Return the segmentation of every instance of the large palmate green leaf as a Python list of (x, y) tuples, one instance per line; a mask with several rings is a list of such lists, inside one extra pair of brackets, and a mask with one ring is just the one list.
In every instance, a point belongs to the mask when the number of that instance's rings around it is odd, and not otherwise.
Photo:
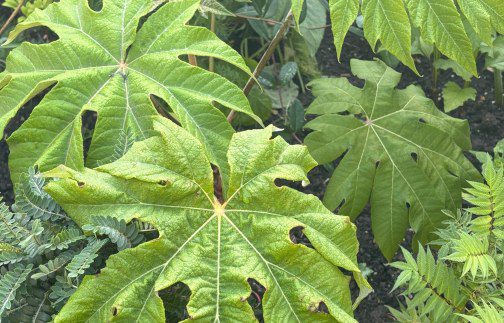
[[(353, 322), (348, 280), (338, 267), (359, 273), (356, 258), (358, 247), (354, 226), (348, 218), (332, 214), (315, 196), (303, 194), (285, 186), (279, 187), (273, 182), (278, 178), (295, 181), (307, 180), (306, 173), (316, 164), (304, 146), (290, 146), (280, 137), (271, 140), (272, 127), (234, 134), (227, 154), (229, 163), (228, 199), (221, 204), (214, 195), (214, 180), (211, 166), (200, 143), (184, 130), (165, 119), (159, 118), (154, 124), (160, 135), (135, 144), (123, 158), (92, 170), (75, 171), (63, 166), (46, 174), (60, 179), (49, 184), (47, 190), (80, 225), (92, 222), (94, 216), (111, 216), (128, 221), (136, 218), (151, 224), (159, 230), (159, 238), (111, 257), (99, 275), (87, 277), (57, 317), (55, 322), (105, 322), (117, 320), (128, 322), (164, 322), (163, 303), (157, 293), (178, 282), (184, 282), (191, 290), (191, 297), (187, 307), (189, 315), (194, 321), (250, 321), (254, 319), (253, 311), (246, 301), (251, 292), (247, 279), (254, 279), (266, 288), (262, 304), (265, 321), (320, 322), (330, 321)], [(291, 241), (290, 231), (300, 227), (314, 248)], [(321, 301), (328, 307), (329, 315), (318, 310)]]
[(504, 2), (500, 0), (456, 0), (458, 8), (453, 0), (361, 0), (329, 0), (333, 33), (338, 56), (340, 55), (344, 39), (348, 31), (358, 14), (360, 7), (364, 20), (364, 35), (374, 49), (379, 40), (384, 49), (390, 52), (406, 65), (416, 72), (416, 68), (411, 55), (411, 26), (419, 28), (423, 39), (429, 43), (434, 44), (443, 54), (456, 61), (472, 74), (477, 75), (476, 66), (471, 43), (461, 18), (465, 17), (481, 39), (489, 45), (492, 41), (492, 36), (494, 32), (504, 33)]
[(9, 138), (11, 172), (15, 182), (23, 171), (35, 164), (43, 171), (62, 164), (78, 169), (83, 167), (83, 141), (81, 133), (82, 116), (85, 111), (95, 111), (98, 117), (87, 159), (87, 165), (95, 166), (107, 161), (113, 154), (119, 138), (129, 132), (137, 141), (147, 138), (152, 134), (151, 117), (158, 113), (150, 100), (153, 95), (167, 102), (181, 125), (203, 142), (211, 162), (219, 166), (224, 175), (228, 174), (225, 155), (233, 130), (221, 112), (210, 103), (216, 101), (229, 108), (254, 116), (247, 100), (238, 87), (222, 77), (186, 63), (178, 57), (186, 54), (212, 56), (232, 64), (250, 73), (240, 55), (205, 28), (185, 25), (199, 7), (199, 0), (183, 0), (163, 5), (140, 25), (140, 19), (156, 8), (152, 0), (105, 0), (99, 13), (89, 8), (87, 0), (63, 0), (49, 6), (46, 10), (35, 12), (9, 35), (9, 41), (14, 40), (18, 34), (27, 29), (38, 26), (46, 26), (56, 33), (60, 39), (49, 44), (37, 45), (24, 43), (8, 56), (6, 71), (0, 75), (0, 132), (26, 101), (49, 86), (55, 85), (34, 110), (28, 120)]
[(316, 131), (308, 135), (305, 142), (314, 158), (320, 163), (329, 163), (343, 156), (331, 179), (324, 197), (325, 204), (333, 210), (341, 205), (340, 212), (355, 218), (370, 200), (371, 206), (372, 228), (377, 242), (385, 256), (392, 258), (407, 230), (411, 225), (419, 241), (425, 242), (431, 240), (433, 231), (446, 218), (441, 210), (461, 207), (461, 187), (467, 179), (478, 178), (477, 172), (463, 154), (463, 150), (470, 150), (468, 122), (452, 118), (439, 111), (431, 100), (427, 99), (420, 88), (412, 86), (400, 90), (395, 88), (402, 76), (380, 61), (376, 62), (351, 60), (352, 73), (366, 81), (363, 89), (353, 86), (344, 78), (318, 79), (311, 83), (316, 98), (306, 113), (321, 115), (305, 126)]

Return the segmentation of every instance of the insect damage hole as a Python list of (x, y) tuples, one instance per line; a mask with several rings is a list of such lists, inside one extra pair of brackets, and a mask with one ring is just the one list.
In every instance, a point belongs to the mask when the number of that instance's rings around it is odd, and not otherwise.
[(322, 301), (321, 301), (317, 304), (315, 304), (313, 303), (309, 305), (309, 310), (314, 313), (320, 313), (329, 314), (329, 310), (326, 304)]
[(314, 248), (307, 236), (303, 233), (304, 227), (300, 226), (298, 226), (293, 228), (289, 231), (289, 237), (291, 241), (295, 244), (301, 244), (313, 249), (315, 249)]
[(190, 318), (187, 308), (188, 303), (192, 292), (186, 283), (178, 282), (158, 292), (158, 295), (161, 299), (163, 303), (165, 311), (166, 322), (179, 322)]
[(254, 315), (259, 322), (264, 322), (263, 315), (263, 306), (262, 302), (264, 295), (266, 291), (266, 288), (256, 280), (252, 278), (248, 278), (247, 281), (251, 289), (251, 293), (247, 299), (248, 304), (253, 308)]
[(82, 113), (81, 118), (82, 122), (81, 133), (83, 140), (83, 146), (84, 160), (86, 160), (90, 149), (92, 140), (98, 117), (98, 114), (94, 111), (86, 110)]
[(412, 152), (411, 154), (411, 158), (414, 159), (412, 160), (418, 163), (418, 154), (414, 152)]

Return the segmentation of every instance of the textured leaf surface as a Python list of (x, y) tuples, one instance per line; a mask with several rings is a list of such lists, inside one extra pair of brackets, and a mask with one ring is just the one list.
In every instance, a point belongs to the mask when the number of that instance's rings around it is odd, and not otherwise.
[(338, 54), (338, 59), (341, 55), (341, 52), (344, 40), (348, 30), (355, 20), (358, 14), (359, 10), (359, 0), (329, 0), (331, 22), (331, 26), (334, 37), (335, 46)]
[(393, 256), (410, 225), (416, 232), (416, 237), (424, 242), (430, 240), (432, 232), (445, 219), (441, 209), (455, 209), (461, 205), (461, 185), (469, 178), (478, 178), (478, 174), (470, 162), (463, 156), (463, 150), (470, 150), (469, 129), (466, 121), (458, 120), (441, 113), (419, 88), (412, 86), (401, 90), (395, 89), (400, 79), (400, 75), (380, 61), (373, 62), (352, 60), (352, 73), (367, 82), (363, 89), (353, 86), (344, 78), (314, 80), (311, 85), (316, 98), (306, 113), (321, 115), (305, 126), (315, 131), (307, 136), (305, 141), (311, 153), (319, 163), (328, 163), (343, 157), (331, 178), (324, 197), (325, 204), (333, 210), (340, 206), (339, 212), (355, 218), (370, 200), (371, 204), (372, 227), (376, 240), (382, 251), (389, 259)]
[(457, 83), (453, 82), (448, 82), (445, 86), (443, 90), (444, 107), (444, 111), (448, 113), (449, 112), (458, 108), (459, 107), (463, 106), (466, 101), (471, 100), (476, 100), (476, 89), (472, 88), (461, 88)]
[(461, 11), (468, 20), (478, 35), (485, 43), (490, 45), (492, 41), (493, 30), (496, 30), (499, 34), (504, 34), (504, 2), (499, 0), (457, 0), (457, 3)]
[(339, 57), (344, 39), (350, 27), (355, 20), (360, 8), (364, 19), (364, 35), (374, 49), (379, 40), (383, 48), (390, 52), (406, 65), (416, 72), (415, 64), (411, 56), (412, 52), (411, 39), (412, 26), (419, 28), (422, 37), (428, 44), (434, 44), (443, 54), (457, 62), (471, 74), (477, 75), (476, 66), (471, 42), (467, 34), (461, 17), (466, 17), (469, 24), (480, 38), (488, 44), (492, 44), (492, 36), (495, 30), (502, 34), (504, 27), (504, 2), (500, 0), (457, 0), (458, 8), (453, 0), (363, 0), (360, 5), (358, 0), (329, 0), (331, 21), (336, 49)]
[[(245, 321), (254, 319), (252, 309), (245, 300), (252, 293), (246, 279), (253, 278), (267, 289), (262, 301), (265, 321), (353, 321), (347, 277), (337, 267), (345, 268), (359, 275), (356, 259), (358, 247), (354, 226), (348, 219), (329, 212), (315, 196), (303, 194), (285, 186), (279, 187), (273, 182), (278, 178), (295, 181), (306, 180), (306, 172), (316, 165), (303, 146), (290, 146), (281, 138), (270, 139), (273, 128), (242, 132), (234, 135), (227, 153), (231, 172), (228, 184), (228, 199), (223, 205), (214, 198), (212, 169), (201, 144), (181, 128), (164, 119), (158, 119), (155, 126), (160, 135), (135, 144), (124, 157), (110, 164), (78, 172), (62, 166), (46, 175), (63, 178), (49, 184), (48, 191), (78, 223), (85, 224), (92, 220), (91, 216), (111, 216), (128, 221), (135, 218), (153, 225), (159, 230), (160, 238), (123, 251), (108, 260), (107, 267), (97, 276), (87, 278), (55, 320), (59, 322), (123, 320), (127, 321), (164, 322), (164, 310), (158, 292), (178, 282), (186, 283), (192, 291), (187, 310), (194, 321)], [(289, 236), (291, 228), (302, 228), (314, 248), (292, 242)], [(326, 304), (330, 314), (315, 311), (321, 301)], [(177, 149), (167, 150), (168, 145)]]
[(366, 38), (374, 49), (379, 39), (385, 48), (414, 71), (418, 73), (416, 69), (415, 64), (411, 55), (411, 26), (402, 0), (368, 0), (363, 2), (364, 32)]
[(56, 84), (34, 110), (30, 117), (9, 140), (12, 178), (17, 182), (20, 173), (36, 163), (44, 171), (62, 164), (78, 169), (83, 167), (83, 141), (81, 132), (82, 116), (85, 111), (95, 111), (98, 117), (87, 161), (93, 167), (110, 159), (122, 134), (129, 131), (134, 138), (141, 140), (149, 137), (152, 133), (151, 116), (158, 114), (151, 101), (150, 95), (155, 95), (168, 103), (180, 123), (203, 143), (211, 162), (221, 167), (222, 174), (227, 175), (225, 155), (233, 131), (222, 113), (211, 105), (213, 101), (256, 118), (240, 89), (222, 77), (186, 63), (178, 56), (189, 54), (215, 57), (249, 72), (241, 56), (207, 29), (185, 25), (200, 5), (198, 0), (186, 0), (167, 3), (150, 16), (138, 29), (140, 19), (154, 9), (154, 2), (149, 0), (105, 0), (103, 10), (96, 12), (90, 9), (86, 0), (64, 0), (32, 14), (9, 35), (9, 41), (13, 41), (18, 34), (27, 29), (38, 26), (48, 27), (58, 35), (59, 39), (49, 44), (37, 45), (24, 43), (8, 56), (6, 71), (0, 76), (0, 132), (27, 100), (51, 85)]

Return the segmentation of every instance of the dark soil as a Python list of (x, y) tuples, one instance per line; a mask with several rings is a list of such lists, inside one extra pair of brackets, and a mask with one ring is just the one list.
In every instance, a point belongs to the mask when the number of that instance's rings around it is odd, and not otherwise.
[[(391, 322), (391, 317), (386, 306), (398, 307), (398, 292), (390, 293), (399, 271), (387, 265), (387, 261), (380, 252), (372, 234), (369, 207), (356, 220), (358, 238), (360, 245), (358, 261), (374, 272), (367, 278), (374, 289), (373, 293), (363, 300), (355, 312), (356, 319), (360, 322)], [(491, 152), (496, 143), (504, 137), (504, 110), (498, 108), (494, 103), (493, 75), (490, 71), (480, 69), (480, 77), (473, 80), (471, 85), (478, 91), (476, 101), (469, 101), (462, 107), (451, 112), (451, 116), (469, 120), (473, 150)], [(370, 60), (375, 56), (366, 40), (349, 32), (342, 51), (341, 64), (337, 61), (335, 48), (332, 42), (332, 33), (328, 27), (317, 57), (320, 68), (324, 76), (348, 77), (356, 84), (362, 85), (362, 82), (351, 75), (350, 66), (350, 60), (354, 58)], [(395, 68), (404, 74), (399, 87), (403, 88), (411, 84), (416, 84), (422, 87), (428, 96), (442, 109), (441, 89), (447, 81), (457, 81), (459, 85), (463, 85), (450, 71), (440, 72), (438, 88), (433, 91), (430, 63), (425, 57), (416, 58), (419, 71), (424, 77), (419, 77), (406, 67), (401, 65)], [(319, 196), (323, 195), (329, 174), (320, 167), (310, 174), (311, 184), (308, 190)], [(312, 99), (307, 95), (302, 101), (306, 104)], [(408, 238), (404, 246), (409, 249), (410, 245)], [(402, 255), (396, 255), (395, 260), (402, 260)], [(352, 286), (354, 294), (357, 287)], [(478, 65), (483, 66), (481, 60)]]
[[(389, 293), (399, 272), (389, 266), (376, 245), (371, 230), (369, 208), (356, 220), (360, 245), (358, 258), (360, 263), (364, 263), (372, 272), (368, 278), (375, 291), (362, 302), (354, 314), (360, 322), (383, 322), (392, 320), (385, 305), (397, 307), (397, 293)], [(473, 145), (474, 150), (486, 151), (490, 152), (497, 141), (504, 137), (504, 110), (497, 108), (493, 103), (494, 98), (493, 87), (493, 75), (488, 71), (482, 71), (480, 78), (472, 81), (472, 86), (477, 89), (477, 100), (469, 103), (451, 113), (455, 117), (469, 120)], [(325, 37), (317, 56), (323, 75), (328, 76), (348, 77), (358, 85), (362, 82), (351, 76), (350, 65), (351, 58), (372, 60), (374, 56), (367, 42), (360, 37), (350, 33), (344, 46), (340, 64), (337, 60), (330, 30), (327, 28)], [(441, 72), (439, 88), (432, 91), (432, 82), (430, 65), (425, 58), (417, 58), (419, 72), (426, 76), (420, 78), (408, 69), (400, 65), (397, 69), (405, 74), (399, 87), (405, 87), (410, 84), (418, 84), (442, 107), (442, 101), (439, 95), (442, 85), (453, 78), (451, 72)], [(0, 194), (9, 205), (13, 200), (12, 184), (9, 177), (7, 162), (9, 151), (5, 140), (0, 140)], [(303, 190), (319, 196), (323, 195), (329, 174), (320, 166), (310, 174), (311, 185)], [(7, 136), (20, 125), (27, 116), (27, 112), (21, 112), (11, 123), (6, 132)], [(302, 102), (307, 106), (313, 99), (309, 93), (301, 97)], [(353, 286), (353, 293), (357, 290)], [(402, 258), (398, 254), (397, 259)]]

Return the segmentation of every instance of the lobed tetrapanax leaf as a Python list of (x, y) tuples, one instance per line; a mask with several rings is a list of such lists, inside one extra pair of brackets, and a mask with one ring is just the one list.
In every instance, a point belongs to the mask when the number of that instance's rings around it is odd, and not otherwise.
[(10, 162), (13, 181), (18, 182), (20, 174), (32, 165), (38, 165), (41, 170), (47, 170), (62, 164), (78, 169), (83, 167), (83, 140), (81, 132), (82, 118), (85, 111), (95, 111), (98, 117), (86, 165), (96, 166), (110, 159), (116, 149), (118, 138), (127, 131), (131, 132), (131, 137), (141, 140), (149, 137), (152, 133), (151, 117), (158, 113), (151, 101), (151, 94), (166, 101), (182, 126), (202, 141), (211, 162), (219, 166), (223, 174), (227, 177), (225, 155), (233, 130), (222, 113), (211, 104), (215, 101), (233, 110), (245, 113), (260, 121), (253, 113), (245, 96), (238, 87), (220, 76), (184, 62), (179, 56), (191, 54), (216, 57), (250, 73), (241, 56), (207, 29), (186, 25), (200, 5), (198, 0), (186, 0), (169, 2), (159, 7), (160, 1), (142, 0), (103, 0), (103, 8), (98, 12), (89, 8), (87, 0), (63, 0), (51, 5), (43, 11), (36, 11), (25, 21), (19, 24), (9, 35), (8, 42), (12, 41), (23, 31), (36, 26), (45, 26), (55, 32), (60, 39), (48, 44), (37, 45), (25, 43), (12, 51), (7, 60), (6, 69), (0, 76), (0, 132), (26, 101), (50, 86), (55, 85), (33, 111), (30, 118), (8, 139), (11, 151)]
[(455, 119), (439, 111), (431, 100), (427, 99), (420, 88), (413, 86), (396, 90), (401, 75), (380, 61), (376, 62), (351, 60), (353, 74), (366, 81), (363, 89), (351, 85), (346, 78), (319, 79), (310, 83), (316, 98), (306, 113), (320, 115), (305, 126), (315, 131), (307, 136), (305, 142), (314, 158), (320, 163), (328, 163), (342, 157), (328, 185), (324, 198), (325, 203), (332, 211), (341, 205), (340, 213), (355, 218), (370, 200), (373, 233), (377, 242), (385, 256), (390, 259), (394, 255), (408, 228), (413, 228), (417, 238), (424, 242), (431, 240), (433, 232), (445, 218), (442, 209), (455, 209), (461, 206), (461, 185), (466, 184), (466, 179), (478, 179), (478, 173), (469, 160), (464, 157), (463, 151), (471, 148), (467, 121)]
[[(86, 278), (78, 290), (56, 318), (56, 322), (105, 322), (110, 320), (164, 322), (163, 302), (157, 293), (179, 282), (187, 284), (192, 292), (187, 308), (192, 321), (254, 321), (253, 310), (246, 301), (251, 292), (247, 279), (254, 279), (267, 289), (262, 301), (264, 321), (327, 321), (354, 322), (348, 280), (338, 267), (345, 268), (360, 277), (356, 257), (358, 249), (354, 226), (348, 218), (332, 214), (315, 196), (303, 194), (285, 186), (279, 187), (273, 182), (278, 178), (295, 181), (307, 180), (306, 173), (316, 165), (304, 146), (290, 146), (280, 137), (271, 140), (272, 128), (235, 133), (227, 152), (230, 174), (227, 184), (229, 198), (221, 204), (214, 195), (214, 184), (212, 168), (201, 144), (191, 135), (168, 120), (159, 118), (154, 124), (160, 135), (134, 144), (125, 156), (115, 162), (93, 169), (73, 170), (62, 166), (45, 175), (61, 178), (49, 184), (47, 190), (59, 202), (72, 218), (82, 225), (91, 222), (94, 216), (106, 215), (127, 221), (139, 219), (156, 227), (161, 237), (122, 252), (109, 258), (106, 268), (97, 276)], [(290, 237), (291, 230), (301, 228), (313, 247), (293, 242)], [(329, 314), (318, 310), (321, 301), (327, 306)]]

